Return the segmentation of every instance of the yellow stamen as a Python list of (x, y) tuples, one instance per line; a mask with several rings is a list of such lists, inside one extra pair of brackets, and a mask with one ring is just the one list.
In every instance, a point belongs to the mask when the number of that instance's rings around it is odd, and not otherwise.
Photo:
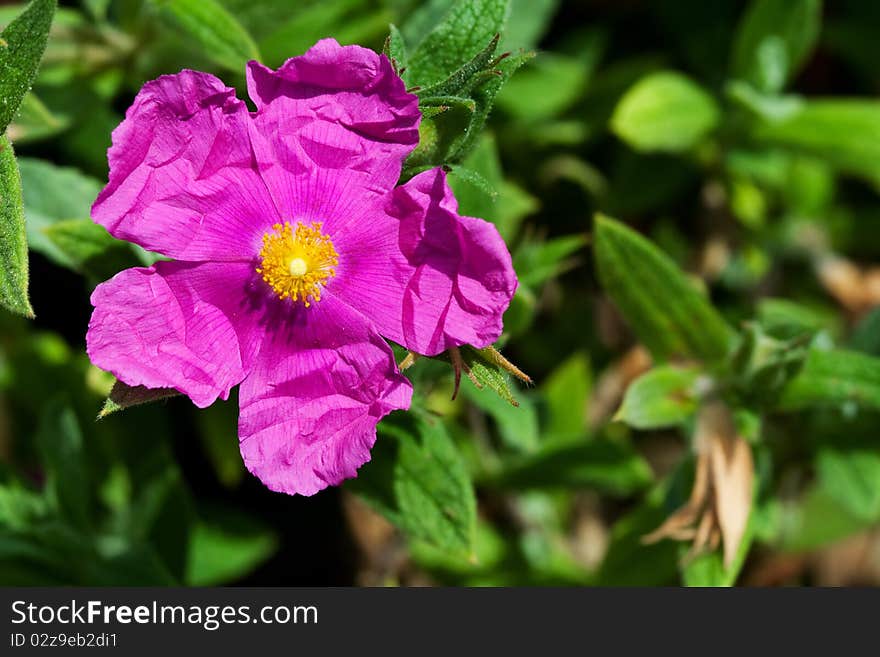
[(294, 301), (302, 300), (308, 308), (312, 301), (320, 301), (322, 290), (327, 280), (335, 275), (335, 268), (338, 263), (338, 256), (328, 235), (321, 233), (322, 224), (317, 222), (307, 225), (299, 222), (294, 229), (289, 222), (273, 225), (273, 232), (263, 235), (263, 246), (260, 252), (261, 264), (256, 270), (281, 299), (290, 298)]

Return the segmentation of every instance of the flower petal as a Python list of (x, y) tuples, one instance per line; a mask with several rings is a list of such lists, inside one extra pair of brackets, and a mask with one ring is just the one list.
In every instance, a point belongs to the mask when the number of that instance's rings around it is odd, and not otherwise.
[(417, 97), (406, 92), (404, 83), (395, 73), (388, 59), (360, 46), (341, 46), (331, 38), (319, 42), (304, 55), (290, 59), (275, 72), (256, 62), (250, 62), (247, 70), (249, 93), (258, 107), (252, 126), (251, 139), (261, 173), (284, 219), (323, 222), (327, 230), (358, 218), (370, 198), (380, 196), (390, 190), (398, 180), (403, 160), (417, 144), (420, 116)]
[(369, 317), (382, 335), (420, 354), (433, 355), (462, 344), (484, 347), (498, 339), (502, 330), (502, 317), (518, 285), (508, 250), (494, 226), (480, 219), (458, 215), (456, 202), (441, 169), (435, 169), (418, 175), (391, 193), (382, 212), (374, 212), (365, 219), (332, 237), (340, 255), (337, 279), (331, 282), (333, 293)]
[(254, 370), (241, 385), (239, 431), (241, 452), (246, 466), (272, 490), (294, 494), (311, 495), (326, 487), (355, 476), (358, 468), (369, 460), (378, 421), (392, 410), (408, 408), (412, 390), (408, 380), (398, 372), (390, 349), (364, 317), (329, 295), (309, 308), (300, 305), (292, 306), (285, 331), (268, 331)]
[(280, 218), (254, 163), (248, 133), (249, 114), (245, 105), (216, 76), (185, 70), (178, 74), (163, 76), (144, 85), (120, 125), (113, 131), (113, 144), (109, 150), (110, 180), (93, 205), (92, 218), (116, 237), (137, 243), (149, 250), (182, 260), (231, 260), (252, 258), (258, 251), (262, 233)]
[(253, 285), (258, 285), (252, 266), (241, 263), (202, 263), (160, 262), (150, 268), (127, 269), (96, 288), (91, 298), (94, 309), (87, 335), (87, 353), (95, 365), (112, 373), (126, 384), (157, 388), (170, 387), (188, 395), (198, 407), (207, 407), (219, 396), (226, 399), (231, 388), (242, 380), (249, 371), (262, 336), (257, 313), (246, 306)]

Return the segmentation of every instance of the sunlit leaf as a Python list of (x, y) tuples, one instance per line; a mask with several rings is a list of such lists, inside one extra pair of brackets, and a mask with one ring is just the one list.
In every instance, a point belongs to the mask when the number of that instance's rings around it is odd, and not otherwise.
[(661, 366), (653, 369), (639, 377), (627, 388), (622, 405), (614, 417), (638, 429), (649, 429), (669, 427), (681, 425), (691, 417), (696, 410), (698, 399), (697, 383), (699, 375), (698, 369), (668, 366)]
[(718, 124), (719, 110), (714, 99), (694, 82), (677, 72), (659, 72), (650, 74), (636, 83), (620, 100), (611, 119), (611, 127), (616, 134), (634, 148), (643, 151), (681, 151), (694, 147)]

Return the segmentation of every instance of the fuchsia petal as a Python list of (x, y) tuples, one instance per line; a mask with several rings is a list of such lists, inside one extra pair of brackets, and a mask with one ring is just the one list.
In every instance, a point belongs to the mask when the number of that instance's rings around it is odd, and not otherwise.
[(112, 373), (124, 383), (152, 388), (174, 388), (190, 397), (198, 407), (207, 407), (218, 397), (227, 398), (231, 388), (242, 380), (249, 371), (263, 333), (256, 323), (257, 315), (247, 307), (254, 279), (252, 266), (241, 263), (190, 263), (160, 262), (150, 268), (127, 269), (96, 288), (90, 300), (95, 307), (87, 333), (87, 353), (95, 365)]
[(376, 440), (376, 423), (391, 411), (409, 407), (412, 390), (408, 380), (398, 373), (391, 350), (365, 318), (328, 294), (324, 299), (307, 309), (300, 305), (290, 306), (278, 330), (268, 331), (253, 372), (241, 384), (239, 430), (241, 452), (246, 466), (272, 490), (294, 494), (311, 495), (326, 487), (355, 476), (358, 468), (369, 460), (371, 447)]
[(369, 317), (382, 335), (420, 354), (433, 355), (463, 343), (483, 348), (498, 339), (502, 330), (502, 317), (518, 285), (508, 250), (494, 226), (482, 220), (459, 215), (456, 202), (441, 168), (418, 175), (389, 195), (383, 212), (376, 212), (332, 238), (340, 254), (338, 285), (334, 280), (333, 293)]
[(361, 216), (369, 201), (389, 191), (397, 182), (403, 161), (417, 143), (420, 116), (417, 97), (408, 93), (386, 57), (357, 46), (341, 46), (330, 38), (319, 42), (303, 56), (290, 59), (275, 72), (256, 62), (250, 62), (247, 73), (249, 93), (258, 107), (251, 129), (251, 139), (261, 173), (284, 219), (323, 222), (326, 230), (332, 230)]
[(259, 248), (261, 234), (279, 219), (276, 208), (254, 165), (248, 133), (249, 115), (245, 104), (217, 78), (208, 74), (185, 70), (175, 75), (166, 75), (145, 84), (126, 114), (126, 118), (113, 132), (113, 146), (109, 149), (110, 181), (92, 207), (93, 219), (118, 238), (134, 242), (148, 249), (181, 260), (231, 260), (252, 258)]

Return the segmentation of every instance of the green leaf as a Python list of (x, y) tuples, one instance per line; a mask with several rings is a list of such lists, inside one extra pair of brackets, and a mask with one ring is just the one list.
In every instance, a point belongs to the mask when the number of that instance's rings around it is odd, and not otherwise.
[(637, 150), (678, 152), (693, 148), (716, 127), (719, 119), (719, 110), (713, 97), (684, 75), (670, 71), (662, 71), (646, 75), (625, 93), (616, 106), (610, 124), (615, 134)]
[(837, 329), (836, 323), (837, 319), (833, 314), (783, 298), (766, 297), (760, 300), (757, 314), (761, 327), (770, 334), (784, 338), (793, 338), (804, 333), (815, 332), (826, 330), (833, 332)]
[(7, 135), (12, 142), (19, 143), (44, 139), (55, 135), (67, 128), (70, 122), (68, 117), (53, 114), (40, 100), (34, 93), (28, 93), (24, 98), (17, 115), (7, 129)]
[(825, 492), (855, 517), (868, 522), (877, 522), (880, 518), (880, 453), (875, 449), (869, 449), (865, 447), (853, 449), (837, 449), (829, 447), (821, 450), (817, 456), (816, 467), (821, 486)]
[(514, 254), (514, 268), (522, 285), (537, 286), (551, 278), (558, 276), (576, 265), (577, 261), (571, 256), (585, 246), (587, 242), (586, 237), (582, 235), (568, 235), (544, 241), (530, 240), (523, 242)]
[[(100, 27), (96, 26), (77, 8), (61, 6), (55, 9), (38, 74), (33, 83), (44, 87), (80, 83), (87, 77), (101, 74), (132, 53), (134, 41), (105, 24)], [(9, 7), (0, 5), (0, 25), (9, 24), (14, 17), (9, 15), (9, 11), (18, 12), (21, 7)], [(110, 75), (100, 80), (94, 80), (95, 86), (115, 85)]]
[(547, 30), (560, 4), (560, 0), (512, 0), (508, 20), (505, 27), (501, 46), (504, 50), (529, 49), (536, 47), (538, 42)]
[(156, 6), (200, 46), (204, 54), (218, 64), (237, 73), (241, 73), (249, 60), (260, 60), (260, 53), (253, 39), (244, 27), (220, 4), (215, 0), (150, 0)]
[[(463, 382), (462, 391), (469, 401), (492, 417), (497, 425), (501, 438), (505, 445), (519, 452), (536, 452), (540, 443), (540, 434), (536, 410), (530, 398), (524, 397), (513, 405), (511, 397), (503, 389), (496, 395)], [(503, 373), (489, 368), (484, 368), (505, 380)]]
[(785, 388), (779, 401), (779, 409), (784, 410), (801, 410), (821, 406), (827, 406), (845, 409), (854, 406), (880, 410), (880, 359), (861, 353), (842, 350), (833, 350), (827, 351), (814, 348), (810, 352), (800, 372)]
[(82, 219), (90, 216), (91, 206), (103, 186), (101, 182), (71, 167), (61, 167), (43, 160), (22, 157), (19, 162), (23, 187), (24, 210), (27, 218), (27, 236), (29, 248), (44, 255), (57, 264), (71, 268), (76, 268), (76, 262), (53, 242), (46, 233), (51, 225), (61, 220)]
[(402, 25), (401, 32), (408, 44), (417, 44), (424, 40), (427, 36), (444, 18), (449, 12), (452, 7), (458, 0), (426, 0), (417, 4), (405, 21)]
[(114, 238), (101, 226), (88, 219), (72, 219), (59, 221), (46, 227), (44, 232), (51, 242), (69, 260), (71, 268), (77, 271), (87, 273), (100, 281), (111, 277), (122, 269), (140, 264), (129, 244)]
[(732, 80), (724, 88), (726, 96), (737, 105), (756, 117), (771, 122), (781, 121), (797, 113), (802, 107), (804, 101), (800, 96), (792, 95), (781, 95), (759, 91), (750, 84), (739, 80)]
[(7, 585), (16, 586), (82, 584), (81, 575), (82, 563), (88, 563), (89, 558), (95, 558), (78, 536), (72, 535), (71, 531), (56, 521), (48, 522), (44, 521), (21, 530), (11, 530), (0, 526), (0, 579)]
[(842, 171), (867, 178), (876, 184), (880, 184), (880, 102), (866, 99), (821, 99), (804, 101), (797, 110), (787, 114), (781, 120), (758, 122), (753, 129), (753, 137), (758, 140), (820, 157), (832, 166)]
[(697, 389), (699, 370), (694, 368), (659, 366), (637, 378), (627, 389), (621, 407), (614, 418), (638, 429), (652, 429), (679, 426), (686, 422), (696, 411), (699, 396)]
[(583, 436), (587, 428), (587, 407), (592, 386), (592, 375), (589, 358), (585, 352), (578, 352), (571, 356), (557, 367), (544, 381), (541, 387), (541, 391), (546, 402), (547, 412), (546, 435), (578, 438)]
[(0, 257), (2, 261), (0, 268), (0, 303), (12, 312), (29, 317), (34, 315), (28, 297), (28, 263), (26, 229), (22, 195), (22, 181), (11, 144), (4, 135), (0, 140)]
[(98, 419), (102, 419), (111, 414), (124, 409), (180, 395), (179, 391), (168, 388), (147, 388), (143, 386), (129, 386), (120, 381), (115, 381), (109, 396), (98, 415)]
[[(504, 559), (512, 551), (504, 539), (492, 524), (482, 519), (478, 519), (475, 534), (473, 559), (460, 557), (421, 541), (412, 541), (409, 546), (410, 557), (421, 567), (431, 572), (442, 572), (446, 577), (453, 576), (458, 584), (458, 578), (472, 576), (478, 577), (483, 574), (494, 575)], [(468, 584), (473, 580), (467, 579), (462, 584)], [(492, 581), (498, 584), (493, 576)]]
[(497, 101), (500, 109), (516, 118), (528, 121), (541, 121), (559, 115), (572, 106), (583, 94), (594, 67), (598, 62), (599, 50), (602, 40), (595, 38), (589, 43), (590, 50), (587, 57), (574, 57), (553, 53), (543, 53), (526, 67), (499, 93)]
[(180, 586), (180, 582), (167, 568), (157, 553), (147, 545), (130, 545), (121, 553), (93, 559), (85, 559), (84, 573), (80, 585), (88, 584), (95, 586)]
[(454, 72), (464, 66), (491, 42), (496, 35), (502, 32), (509, 12), (510, 0), (458, 0), (439, 23), (416, 47), (410, 56), (405, 78), (410, 85), (429, 86), (448, 78)]
[(709, 302), (667, 256), (649, 241), (621, 223), (600, 214), (596, 216), (595, 241), (595, 254), (599, 276), (606, 291), (639, 338), (657, 359), (664, 360), (673, 355), (687, 355), (712, 363), (717, 363), (726, 357), (731, 347), (733, 332)]
[(854, 329), (849, 341), (849, 345), (852, 349), (880, 357), (880, 307), (876, 307), (865, 315), (859, 322)]
[[(354, 0), (354, 4), (360, 11), (354, 13), (343, 20), (342, 24), (336, 23), (333, 27), (336, 39), (342, 44), (362, 44), (379, 43), (386, 34), (389, 24), (397, 15), (389, 8), (381, 3), (375, 8), (369, 4), (365, 5), (362, 0)], [(326, 36), (322, 34), (320, 38)]]
[(662, 541), (649, 545), (644, 545), (643, 537), (658, 527), (672, 510), (663, 504), (672, 477), (668, 477), (650, 489), (640, 502), (616, 521), (611, 529), (607, 553), (601, 565), (596, 583), (601, 586), (629, 586), (668, 585), (676, 581), (677, 545), (671, 541)]
[(242, 514), (230, 514), (228, 509), (224, 509), (222, 515), (210, 522), (201, 522), (196, 525), (190, 541), (185, 581), (188, 586), (215, 586), (235, 581), (248, 574), (278, 550), (278, 539), (271, 529)]
[(33, 0), (21, 15), (10, 23), (0, 34), (0, 134), (5, 131), (33, 83), (47, 42), (49, 31), (56, 6), (56, 0)]
[[(365, 5), (359, 0), (325, 0), (309, 4), (299, 3), (295, 10), (282, 8), (260, 35), (258, 47), (267, 65), (277, 66), (291, 56), (300, 54), (312, 46), (317, 40), (331, 35), (342, 43), (364, 43), (363, 34), (364, 28), (369, 29), (372, 16), (357, 12)], [(382, 18), (379, 27), (383, 32), (387, 27), (390, 19), (380, 12), (376, 14)], [(241, 15), (242, 11), (237, 2), (233, 4), (235, 16)]]
[(230, 400), (213, 404), (208, 408), (198, 412), (195, 419), (199, 429), (198, 433), (206, 456), (213, 466), (218, 480), (226, 487), (235, 488), (247, 474), (240, 452), (237, 430), (238, 413), (237, 390)]
[(407, 67), (408, 59), (404, 37), (395, 25), (392, 23), (389, 27), (389, 35), (386, 44), (387, 46), (385, 54), (392, 60), (398, 72)]
[(74, 413), (70, 407), (58, 401), (49, 403), (44, 411), (36, 437), (46, 477), (46, 496), (60, 513), (65, 518), (75, 527), (85, 531), (89, 526), (89, 498), (90, 492), (86, 461), (83, 448), (83, 439)]
[(731, 72), (734, 77), (749, 81), (764, 91), (779, 91), (794, 75), (812, 51), (820, 32), (822, 4), (821, 0), (753, 0), (738, 28), (732, 53)]
[(780, 532), (777, 543), (781, 551), (806, 552), (834, 542), (868, 528), (873, 524), (854, 516), (821, 485), (810, 487), (798, 500), (782, 503), (780, 526)]
[(11, 479), (0, 484), (0, 526), (19, 531), (38, 523), (50, 514), (49, 504), (44, 495), (34, 492), (15, 479)]
[(473, 557), (476, 516), (476, 503), (473, 488), (459, 453), (439, 420), (412, 410), (402, 421), (404, 426), (393, 425), (387, 420), (379, 426), (380, 436), (373, 450), (372, 459), (346, 487), (360, 495), (371, 507), (383, 515), (411, 538), (423, 540), (441, 549), (465, 558)]
[(69, 586), (170, 586), (178, 584), (150, 548), (144, 545), (117, 544), (110, 549), (102, 549), (90, 535), (79, 534), (56, 519), (49, 518), (22, 531), (10, 531), (0, 526), (0, 580), (7, 585), (33, 586), (38, 585)]
[(523, 219), (538, 208), (538, 200), (512, 182), (504, 179), (495, 139), (490, 133), (483, 132), (472, 150), (462, 162), (462, 166), (486, 182), (487, 189), (473, 179), (465, 179), (468, 174), (460, 175), (463, 168), (453, 165), (449, 182), (459, 203), (460, 214), (482, 218), (494, 224), (507, 242), (513, 240)]
[(160, 453), (144, 456), (145, 464), (138, 464), (144, 471), (140, 473), (144, 482), (137, 488), (130, 507), (122, 517), (121, 533), (134, 544), (148, 543), (154, 549), (168, 569), (175, 577), (182, 578), (186, 572), (189, 545), (195, 519), (192, 499), (184, 483), (179, 469), (167, 450), (154, 450)]
[(106, 19), (107, 13), (111, 0), (83, 0), (82, 3), (84, 6), (95, 19), (100, 20)]
[(644, 489), (652, 482), (652, 472), (646, 461), (630, 446), (604, 439), (597, 439), (577, 444), (563, 444), (559, 446), (548, 446), (537, 455), (524, 458), (510, 465), (488, 483), (501, 488), (518, 489), (544, 488), (548, 489), (567, 488), (589, 488), (613, 496), (626, 496)]

